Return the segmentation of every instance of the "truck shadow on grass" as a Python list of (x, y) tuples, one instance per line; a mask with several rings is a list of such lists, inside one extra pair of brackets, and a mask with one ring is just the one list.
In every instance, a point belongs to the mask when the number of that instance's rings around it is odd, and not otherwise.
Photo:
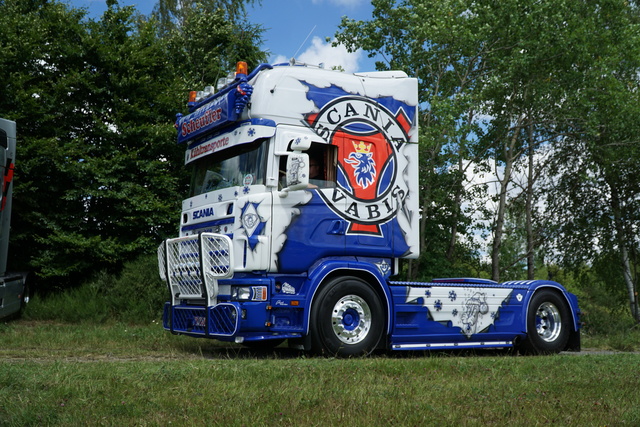
[[(286, 343), (271, 348), (247, 347), (239, 344), (201, 341), (199, 340), (193, 341), (177, 343), (175, 350), (185, 356), (207, 359), (266, 359), (331, 358), (331, 355), (320, 355), (312, 352), (294, 348), (289, 348)], [(364, 357), (398, 359), (411, 358), (446, 357), (497, 357), (518, 356), (519, 354), (513, 350), (499, 349), (476, 350), (418, 351), (394, 351), (381, 349), (376, 351)]]

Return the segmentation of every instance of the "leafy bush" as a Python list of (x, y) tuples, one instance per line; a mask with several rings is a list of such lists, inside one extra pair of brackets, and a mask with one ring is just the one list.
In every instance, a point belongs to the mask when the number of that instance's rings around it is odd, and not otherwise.
[(121, 273), (117, 275), (101, 272), (96, 277), (77, 288), (69, 289), (43, 297), (36, 295), (30, 303), (25, 313), (26, 317), (35, 320), (56, 320), (66, 322), (83, 322), (102, 323), (110, 320), (131, 323), (146, 323), (160, 318), (164, 302), (167, 298), (167, 289), (159, 278), (156, 257), (152, 255), (143, 255), (137, 259), (126, 263)]
[(72, 323), (88, 322), (93, 323), (101, 323), (109, 318), (109, 312), (105, 303), (104, 297), (100, 294), (95, 286), (88, 285), (84, 285), (80, 287), (66, 290), (59, 293), (53, 293), (46, 296), (42, 296), (37, 294), (31, 299), (24, 314), (25, 318), (35, 320), (54, 320)]
[(156, 255), (143, 255), (136, 260), (126, 263), (121, 273), (116, 276), (104, 273), (97, 277), (93, 285), (97, 287), (104, 297), (110, 313), (115, 318), (121, 321), (132, 323), (144, 323), (161, 317), (164, 302), (168, 299), (168, 292), (166, 287), (159, 277)]

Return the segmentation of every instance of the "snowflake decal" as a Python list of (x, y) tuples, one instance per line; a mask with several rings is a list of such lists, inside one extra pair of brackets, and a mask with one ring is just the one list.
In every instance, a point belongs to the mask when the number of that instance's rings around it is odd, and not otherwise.
[(249, 137), (253, 137), (256, 133), (256, 132), (255, 128), (250, 128), (247, 133)]
[(218, 200), (219, 202), (222, 201), (223, 197), (222, 198), (222, 194), (219, 194), (218, 196)]
[(250, 188), (247, 186), (246, 185), (243, 189), (243, 192), (245, 195), (249, 193), (250, 192)]
[(431, 291), (430, 290), (427, 290), (425, 291), (425, 295), (428, 299), (431, 295)]
[(391, 268), (391, 267), (388, 262), (387, 262), (383, 260), (384, 261), (382, 261), (375, 263), (379, 270), (383, 275), (387, 275), (390, 272)]
[(456, 300), (457, 299), (457, 295), (455, 291), (453, 290), (452, 289), (449, 293), (449, 298), (452, 302)]
[(443, 307), (443, 304), (441, 300), (436, 300), (434, 304), (434, 309), (437, 311), (441, 311)]
[(452, 316), (455, 317), (458, 315), (458, 311), (457, 309), (453, 309), (452, 312)]
[(235, 191), (234, 194), (235, 198), (236, 197), (239, 195), (238, 191)]

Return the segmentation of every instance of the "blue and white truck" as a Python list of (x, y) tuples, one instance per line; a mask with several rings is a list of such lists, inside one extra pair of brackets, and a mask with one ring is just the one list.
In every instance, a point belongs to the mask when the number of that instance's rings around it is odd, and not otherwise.
[(13, 273), (7, 272), (7, 265), (11, 216), (14, 166), (16, 155), (16, 122), (0, 118), (0, 176), (2, 177), (0, 199), (0, 318), (14, 317), (19, 315), (29, 301), (29, 275), (25, 273)]
[(158, 249), (160, 275), (166, 283), (171, 297), (164, 307), (163, 327), (174, 333), (266, 347), (283, 342), (322, 354), (341, 356), (366, 355), (376, 349), (413, 350), (496, 348), (521, 348), (538, 354), (580, 349), (578, 299), (559, 284), (548, 280), (513, 281), (504, 283), (472, 278), (435, 279), (427, 283), (392, 281), (399, 270), (399, 260), (419, 257), (418, 81), (402, 72), (394, 71), (350, 74), (301, 65), (261, 65), (249, 74), (244, 63), (239, 63), (237, 73), (215, 91), (209, 88), (190, 97), (188, 114), (177, 117), (178, 142), (186, 146), (185, 163), (192, 171), (189, 197), (183, 201), (179, 237), (166, 240)]

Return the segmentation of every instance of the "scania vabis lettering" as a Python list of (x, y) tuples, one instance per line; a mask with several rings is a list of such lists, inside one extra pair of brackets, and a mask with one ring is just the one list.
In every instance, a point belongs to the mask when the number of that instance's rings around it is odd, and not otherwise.
[(179, 237), (166, 240), (158, 249), (160, 275), (166, 282), (171, 298), (164, 306), (163, 327), (174, 333), (268, 347), (284, 342), (321, 354), (341, 356), (366, 355), (376, 349), (411, 350), (498, 348), (516, 347), (540, 354), (580, 348), (578, 299), (558, 283), (545, 280), (499, 282), (470, 278), (443, 278), (424, 283), (392, 281), (399, 269), (399, 260), (419, 257), (418, 138), (418, 81), (402, 72), (392, 71), (351, 74), (296, 64), (261, 65), (249, 74), (245, 63), (239, 63), (237, 73), (215, 93), (211, 88), (190, 97), (188, 114), (177, 117), (178, 143), (186, 145), (185, 164), (193, 170), (189, 197), (183, 201)]

